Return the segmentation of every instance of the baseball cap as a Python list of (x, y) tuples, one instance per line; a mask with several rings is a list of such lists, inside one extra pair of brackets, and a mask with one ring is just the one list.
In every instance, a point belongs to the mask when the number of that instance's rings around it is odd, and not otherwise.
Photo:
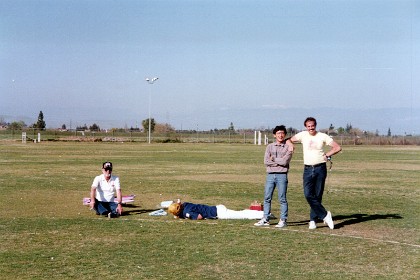
[(103, 169), (108, 170), (112, 170), (113, 166), (112, 168), (112, 163), (110, 162), (104, 162), (103, 165)]

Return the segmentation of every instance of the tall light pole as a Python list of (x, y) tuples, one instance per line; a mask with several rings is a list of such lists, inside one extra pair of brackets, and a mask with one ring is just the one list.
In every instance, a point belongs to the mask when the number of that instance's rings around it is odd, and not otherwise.
[[(148, 128), (148, 142), (150, 145), (151, 141), (151, 100), (152, 90), (152, 86), (150, 86), (149, 97), (149, 112), (148, 123), (149, 121)], [(156, 80), (157, 82), (158, 78), (159, 77), (155, 77), (153, 78), (146, 78), (145, 80), (151, 85), (153, 85)]]

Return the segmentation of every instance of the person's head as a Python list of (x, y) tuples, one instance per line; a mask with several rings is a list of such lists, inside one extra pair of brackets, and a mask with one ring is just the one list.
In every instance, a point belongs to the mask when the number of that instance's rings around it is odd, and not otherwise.
[(182, 209), (182, 205), (179, 201), (178, 203), (172, 203), (168, 208), (168, 212), (177, 217), (181, 214)]
[(113, 166), (111, 162), (107, 161), (108, 162), (103, 162), (102, 167), (102, 171), (106, 178), (109, 178), (110, 177), (112, 172)]
[(305, 119), (304, 124), (305, 127), (309, 133), (309, 134), (314, 135), (316, 134), (316, 129), (317, 123), (316, 119), (312, 117), (309, 117)]
[(284, 141), (285, 137), (287, 134), (287, 130), (285, 126), (283, 125), (279, 125), (281, 126), (276, 126), (273, 130), (273, 134), (276, 139), (276, 141), (280, 143)]

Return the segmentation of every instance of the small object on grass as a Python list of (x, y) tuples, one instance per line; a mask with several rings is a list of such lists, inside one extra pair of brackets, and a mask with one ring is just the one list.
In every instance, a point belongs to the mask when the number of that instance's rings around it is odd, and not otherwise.
[(167, 212), (162, 209), (161, 209), (154, 211), (148, 214), (151, 216), (166, 216), (167, 214)]
[(161, 202), (160, 206), (163, 208), (167, 208), (174, 202), (171, 200), (169, 201), (165, 201)]

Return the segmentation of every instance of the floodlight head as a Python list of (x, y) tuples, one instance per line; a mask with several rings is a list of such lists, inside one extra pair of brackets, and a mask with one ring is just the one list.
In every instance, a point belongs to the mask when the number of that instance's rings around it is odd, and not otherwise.
[(151, 78), (145, 78), (145, 79), (149, 84), (153, 84), (157, 79), (158, 81), (158, 77), (152, 77), (154, 78), (149, 79)]

